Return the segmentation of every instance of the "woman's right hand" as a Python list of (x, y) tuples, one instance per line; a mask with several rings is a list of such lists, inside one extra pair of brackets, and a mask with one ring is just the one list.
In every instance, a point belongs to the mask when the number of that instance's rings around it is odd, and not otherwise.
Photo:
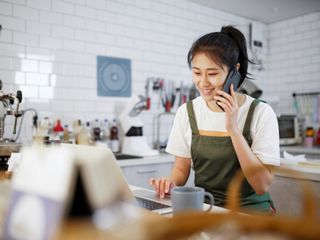
[(152, 178), (150, 178), (149, 183), (154, 189), (156, 193), (160, 198), (164, 198), (166, 194), (170, 194), (170, 190), (176, 185), (170, 177), (163, 177), (158, 179)]

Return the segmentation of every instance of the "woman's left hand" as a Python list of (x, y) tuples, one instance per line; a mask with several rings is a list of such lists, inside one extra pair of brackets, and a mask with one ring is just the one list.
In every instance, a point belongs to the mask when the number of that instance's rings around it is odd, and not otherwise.
[(214, 97), (217, 102), (216, 102), (219, 106), (223, 108), (226, 114), (226, 129), (230, 134), (239, 133), (240, 131), (237, 121), (238, 115), (238, 111), (239, 107), (237, 102), (237, 98), (232, 84), (230, 87), (230, 91), (231, 95), (221, 90), (218, 90), (218, 94), (221, 96), (216, 96)]

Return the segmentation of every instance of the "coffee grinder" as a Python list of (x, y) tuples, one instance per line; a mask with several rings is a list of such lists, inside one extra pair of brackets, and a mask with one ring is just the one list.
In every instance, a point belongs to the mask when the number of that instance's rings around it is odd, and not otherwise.
[(141, 95), (137, 96), (133, 96), (132, 98), (126, 106), (123, 112), (119, 115), (120, 124), (124, 134), (124, 136), (122, 144), (122, 148), (121, 152), (124, 154), (134, 155), (141, 156), (151, 156), (158, 155), (159, 151), (152, 149), (148, 144), (146, 138), (143, 134), (143, 123), (139, 115), (143, 109), (147, 109), (147, 98)]

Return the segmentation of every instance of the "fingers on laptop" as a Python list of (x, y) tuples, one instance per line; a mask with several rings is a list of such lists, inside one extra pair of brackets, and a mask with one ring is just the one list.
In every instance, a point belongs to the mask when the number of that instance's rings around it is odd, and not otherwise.
[(150, 187), (151, 185), (154, 189), (157, 195), (159, 195), (159, 180), (152, 178), (150, 178), (149, 181)]
[(162, 178), (158, 179), (151, 178), (149, 181), (149, 184), (154, 188), (156, 193), (160, 198), (164, 198), (166, 194), (167, 195), (170, 194), (170, 189), (176, 185), (169, 179), (165, 177)]
[(155, 181), (155, 179), (154, 178), (150, 178), (149, 181), (149, 185), (154, 187)]
[(170, 194), (170, 190), (174, 187), (177, 186), (171, 181), (166, 181), (165, 186), (165, 194)]
[(164, 198), (165, 196), (166, 190), (165, 192), (166, 188), (166, 184), (168, 184), (168, 180), (164, 177), (160, 179), (160, 183), (159, 186), (160, 184), (159, 188), (160, 188), (159, 194), (160, 198)]

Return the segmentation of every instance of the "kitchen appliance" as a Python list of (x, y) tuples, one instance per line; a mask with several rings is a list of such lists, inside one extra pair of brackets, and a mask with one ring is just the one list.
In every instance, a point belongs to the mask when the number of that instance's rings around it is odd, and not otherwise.
[[(2, 89), (2, 82), (0, 79), (0, 170), (7, 170), (8, 166), (7, 162), (10, 157), (12, 152), (19, 152), (21, 145), (20, 143), (17, 143), (21, 130), (22, 122), (23, 122), (24, 114), (28, 111), (34, 112), (33, 122), (33, 126), (37, 128), (37, 113), (35, 109), (31, 108), (20, 110), (20, 104), (22, 101), (22, 93), (19, 89), (16, 94), (12, 93), (5, 93)], [(13, 116), (14, 118), (12, 134), (11, 138), (4, 138), (6, 120), (7, 116)], [(19, 123), (18, 127), (18, 119), (21, 118)]]
[(255, 22), (253, 22), (249, 24), (249, 38), (250, 48), (252, 56), (251, 57), (253, 61), (255, 64), (250, 65), (250, 67), (254, 70), (256, 70), (261, 71), (265, 69), (264, 64), (264, 62), (262, 58), (262, 54), (263, 50), (265, 47), (264, 39), (265, 39), (264, 35), (264, 31), (266, 31), (266, 28), (264, 24)]
[(301, 144), (302, 142), (302, 120), (297, 117), (297, 115), (281, 115), (277, 117), (278, 121), (279, 129), (280, 145), (292, 145)]
[[(15, 143), (15, 141), (11, 139), (4, 139), (3, 135), (5, 130), (5, 120), (7, 115), (11, 115), (15, 117), (14, 121), (13, 134), (14, 135), (16, 134), (17, 124), (17, 119), (22, 116), (22, 111), (18, 109), (22, 99), (22, 92), (18, 90), (16, 94), (8, 93), (4, 93), (2, 90), (2, 82), (0, 79), (0, 170), (7, 170), (8, 166), (7, 162), (12, 152), (18, 152), (20, 148), (19, 144)], [(16, 108), (12, 107), (16, 101)]]
[(147, 98), (143, 96), (139, 95), (140, 96), (133, 96), (119, 117), (121, 127), (124, 133), (124, 137), (123, 139), (121, 152), (124, 154), (134, 155), (141, 156), (149, 156), (158, 155), (159, 153), (157, 150), (151, 149), (147, 142), (146, 138), (143, 134), (143, 122), (141, 121), (140, 114), (142, 110), (146, 109), (147, 103)]

